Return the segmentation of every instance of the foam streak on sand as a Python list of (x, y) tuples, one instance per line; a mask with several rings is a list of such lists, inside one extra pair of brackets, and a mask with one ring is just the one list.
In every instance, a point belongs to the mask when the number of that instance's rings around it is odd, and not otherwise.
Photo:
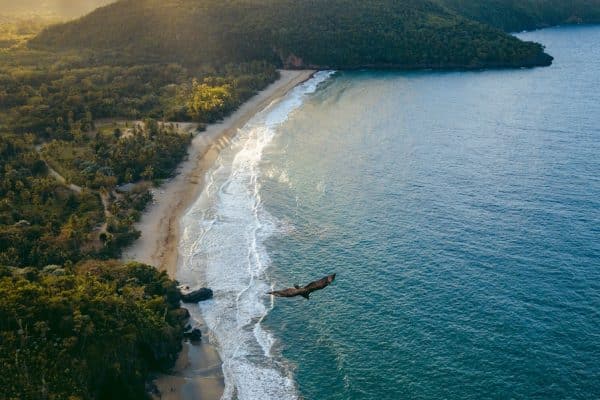
[(279, 102), (275, 102), (251, 119), (239, 132), (231, 147), (221, 152), (207, 178), (208, 183), (197, 201), (182, 220), (183, 232), (180, 244), (181, 262), (179, 280), (194, 286), (202, 284), (211, 287), (215, 293), (214, 301), (201, 303), (202, 317), (217, 339), (225, 378), (224, 399), (294, 399), (298, 397), (291, 373), (271, 349), (275, 339), (261, 327), (261, 322), (272, 306), (265, 294), (269, 288), (265, 275), (270, 261), (263, 242), (277, 231), (277, 223), (262, 207), (260, 189), (260, 164), (263, 152), (277, 133), (277, 129), (302, 102), (306, 95), (314, 92), (319, 84), (330, 76), (331, 72), (320, 72), (308, 81), (297, 87)]

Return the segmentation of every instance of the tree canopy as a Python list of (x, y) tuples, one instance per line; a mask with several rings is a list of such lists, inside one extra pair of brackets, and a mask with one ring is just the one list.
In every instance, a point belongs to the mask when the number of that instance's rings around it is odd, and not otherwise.
[(0, 376), (1, 398), (26, 400), (51, 399), (89, 399), (146, 398), (145, 381), (148, 371), (165, 368), (171, 365), (181, 347), (182, 329), (187, 313), (179, 307), (179, 293), (172, 280), (152, 267), (135, 263), (125, 264), (90, 261), (75, 268), (68, 266), (48, 266), (42, 270), (0, 267), (0, 364), (4, 367)]
[(488, 0), (484, 1), (478, 0), (438, 0), (441, 4), (458, 13), (471, 19), (511, 32), (541, 28), (561, 24), (588, 23), (600, 23), (600, 0)]

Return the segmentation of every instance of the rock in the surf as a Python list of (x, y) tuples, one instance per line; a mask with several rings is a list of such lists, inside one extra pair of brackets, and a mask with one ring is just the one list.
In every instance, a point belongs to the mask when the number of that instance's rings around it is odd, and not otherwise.
[(184, 333), (184, 338), (188, 339), (193, 342), (196, 342), (201, 340), (202, 336), (201, 330), (197, 328), (194, 328), (193, 330)]
[(181, 300), (186, 303), (193, 303), (208, 300), (213, 297), (213, 291), (208, 288), (200, 288), (202, 289), (195, 290), (188, 293), (181, 293)]

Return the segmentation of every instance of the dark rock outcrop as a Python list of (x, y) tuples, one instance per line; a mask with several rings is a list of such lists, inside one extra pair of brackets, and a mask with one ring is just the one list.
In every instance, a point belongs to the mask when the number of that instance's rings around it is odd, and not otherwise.
[(184, 338), (187, 339), (188, 339), (193, 342), (197, 342), (201, 340), (202, 336), (201, 330), (197, 328), (195, 328), (190, 331), (184, 333)]
[(208, 288), (200, 288), (202, 289), (195, 290), (188, 293), (181, 293), (181, 300), (185, 303), (193, 303), (208, 300), (213, 297), (213, 291)]

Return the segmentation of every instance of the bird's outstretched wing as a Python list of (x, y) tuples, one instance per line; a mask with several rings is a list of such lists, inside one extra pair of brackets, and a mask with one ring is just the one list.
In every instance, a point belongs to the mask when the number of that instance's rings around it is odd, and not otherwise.
[(310, 292), (317, 291), (315, 290), (320, 290), (326, 287), (334, 281), (336, 274), (332, 274), (321, 279), (310, 283), (303, 288), (307, 289)]
[(296, 286), (291, 288), (287, 288), (282, 290), (268, 292), (268, 294), (280, 297), (290, 297), (301, 296), (309, 300), (310, 293), (317, 290), (323, 289), (334, 281), (336, 274), (333, 274), (318, 280), (310, 283), (304, 287), (300, 287)]

